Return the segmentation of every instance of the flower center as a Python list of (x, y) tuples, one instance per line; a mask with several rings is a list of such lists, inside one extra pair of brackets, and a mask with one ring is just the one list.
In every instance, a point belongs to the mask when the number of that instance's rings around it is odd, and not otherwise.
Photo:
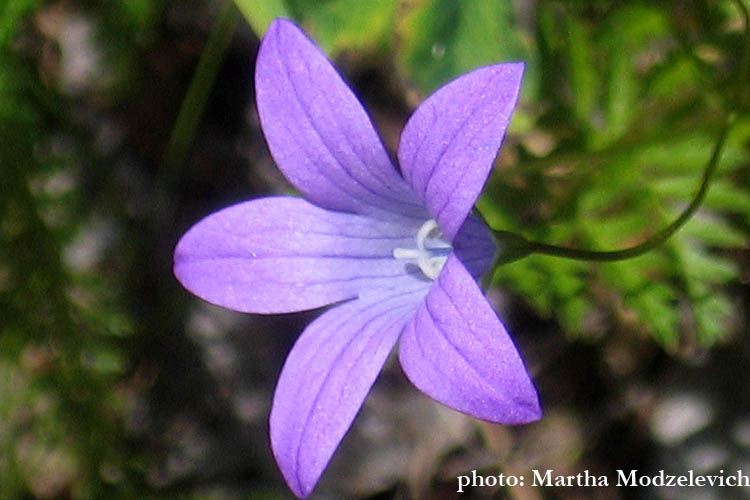
[(445, 263), (449, 254), (453, 251), (450, 243), (446, 241), (439, 227), (434, 219), (430, 219), (421, 226), (416, 235), (416, 248), (393, 248), (393, 254), (394, 258), (413, 262), (417, 264), (425, 276), (433, 280), (437, 278)]

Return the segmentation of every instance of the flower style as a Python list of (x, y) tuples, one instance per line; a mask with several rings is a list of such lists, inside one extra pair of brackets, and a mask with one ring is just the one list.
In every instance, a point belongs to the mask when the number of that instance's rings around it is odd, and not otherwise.
[(395, 169), (360, 103), (317, 47), (291, 21), (274, 20), (262, 42), (256, 65), (257, 105), (264, 133), (276, 165), (305, 197), (268, 197), (239, 204), (205, 217), (185, 234), (175, 249), (175, 274), (186, 288), (206, 301), (246, 313), (285, 313), (335, 304), (307, 327), (290, 352), (279, 379), (270, 416), (270, 434), (274, 455), (291, 490), (301, 498), (309, 495), (354, 418), (394, 345), (399, 342), (399, 360), (406, 375), (418, 389), (449, 407), (492, 423), (521, 424), (541, 418), (537, 394), (511, 339), (475, 281), (491, 267), (496, 250), (489, 229), (470, 212), (486, 180), (517, 101), (523, 69), (522, 63), (498, 64), (474, 70), (441, 88), (416, 109), (402, 133), (398, 155), (401, 174)]

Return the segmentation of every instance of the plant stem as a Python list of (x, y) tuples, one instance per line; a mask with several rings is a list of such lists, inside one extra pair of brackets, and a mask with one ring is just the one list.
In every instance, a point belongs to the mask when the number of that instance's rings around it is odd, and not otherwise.
[(219, 70), (223, 61), (223, 56), (230, 44), (240, 18), (239, 13), (232, 0), (228, 0), (220, 11), (207, 41), (184, 99), (163, 158), (157, 181), (160, 186), (165, 187), (173, 182), (177, 175), (179, 168), (184, 162), (191, 146), (205, 106), (216, 79)]
[(727, 117), (710, 159), (704, 171), (700, 186), (695, 196), (689, 205), (670, 225), (638, 245), (624, 249), (612, 251), (594, 251), (570, 248), (534, 241), (530, 241), (514, 233), (493, 230), (494, 234), (501, 243), (501, 255), (498, 263), (507, 263), (535, 253), (577, 260), (596, 261), (618, 261), (636, 257), (656, 248), (662, 244), (670, 237), (693, 215), (704, 199), (712, 178), (717, 168), (721, 153), (729, 131), (737, 116), (733, 113)]

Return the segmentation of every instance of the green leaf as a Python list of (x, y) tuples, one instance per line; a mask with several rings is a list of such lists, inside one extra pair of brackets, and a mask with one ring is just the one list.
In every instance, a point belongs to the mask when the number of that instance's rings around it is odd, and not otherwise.
[(398, 32), (402, 45), (397, 48), (396, 57), (408, 80), (426, 94), (432, 91), (447, 81), (460, 74), (455, 55), (455, 35), (460, 16), (460, 3), (449, 0), (423, 0), (399, 21)]
[(624, 261), (601, 264), (599, 267), (601, 275), (602, 281), (607, 285), (626, 294), (636, 294), (644, 288), (644, 284), (661, 277), (661, 272), (664, 268), (659, 266), (664, 263), (663, 257), (655, 252), (632, 259)]
[(598, 147), (608, 144), (624, 135), (629, 128), (635, 114), (636, 104), (639, 89), (633, 69), (627, 41), (620, 37), (613, 37), (612, 58), (610, 62), (610, 74), (608, 80), (606, 106), (606, 116), (607, 124), (605, 132), (598, 139)]
[(236, 5), (258, 37), (262, 37), (268, 26), (275, 18), (282, 17), (289, 18), (290, 16), (284, 0), (234, 0)]
[(582, 312), (583, 308), (572, 305), (564, 306), (570, 298), (584, 294), (583, 279), (587, 274), (589, 265), (583, 262), (560, 259), (544, 256), (533, 255), (526, 258), (498, 267), (493, 276), (493, 285), (503, 286), (512, 283), (514, 288), (522, 290), (525, 296), (545, 315), (550, 315), (558, 311), (562, 307), (568, 307), (569, 318), (571, 322), (584, 319), (576, 317), (577, 312)]
[[(609, 18), (604, 30), (605, 37), (610, 36), (626, 41), (631, 50), (645, 46), (651, 41), (669, 35), (669, 21), (663, 8), (634, 4), (631, 5), (623, 4), (623, 6), (612, 13)], [(617, 46), (610, 46), (610, 50), (615, 50)]]
[(699, 342), (704, 345), (711, 345), (722, 338), (729, 327), (733, 313), (733, 307), (731, 301), (723, 294), (718, 293), (706, 296), (701, 300), (697, 300), (695, 304), (695, 312), (696, 326)]
[(708, 285), (717, 284), (723, 284), (739, 277), (739, 271), (736, 264), (732, 261), (708, 254), (695, 247), (687, 246), (681, 254), (681, 258), (685, 268), (685, 276), (690, 279), (696, 280)]
[[(662, 136), (661, 140), (645, 144), (629, 152), (629, 160), (632, 164), (645, 166), (651, 174), (658, 176), (683, 174), (695, 176), (696, 187), (700, 181), (700, 173), (708, 161), (715, 142), (717, 133), (708, 133), (704, 132), (683, 134), (672, 136), (668, 135)], [(717, 172), (720, 175), (735, 168), (747, 159), (747, 151), (734, 141), (728, 140), (738, 135), (732, 133), (727, 141)]]
[[(717, 179), (712, 182), (704, 200), (703, 207), (718, 211), (742, 214), (750, 214), (750, 196), (747, 191), (733, 184), (727, 179)], [(660, 197), (689, 203), (697, 189), (697, 181), (694, 176), (680, 176), (659, 178), (652, 181), (652, 188)]]
[(600, 83), (596, 64), (593, 57), (590, 37), (586, 26), (572, 14), (567, 14), (565, 19), (567, 32), (567, 58), (569, 75), (573, 101), (573, 110), (576, 117), (584, 124), (589, 124), (592, 119), (592, 114), (595, 107)]
[(520, 60), (526, 63), (522, 98), (531, 98), (537, 95), (538, 67), (524, 43), (515, 20), (515, 13), (512, 2), (465, 0), (461, 2), (460, 22), (456, 29), (454, 51), (459, 73), (464, 73), (481, 66), (497, 63)]
[(693, 57), (683, 54), (675, 55), (675, 56), (663, 66), (657, 69), (648, 84), (646, 95), (652, 98), (663, 98), (669, 101), (674, 101), (677, 95), (687, 93), (691, 94), (695, 92), (699, 83), (700, 72)]
[(480, 66), (509, 61), (526, 61), (523, 96), (530, 98), (536, 94), (538, 87), (538, 65), (529, 48), (523, 43), (521, 34), (515, 20), (515, 13), (512, 2), (497, 0), (421, 0), (415, 3), (398, 22), (398, 37), (399, 43), (396, 47), (397, 62), (409, 81), (415, 85), (426, 95), (449, 80)]
[(635, 312), (640, 320), (644, 322), (650, 332), (657, 341), (667, 349), (675, 349), (679, 339), (679, 320), (677, 304), (677, 299), (673, 292), (665, 283), (652, 283), (637, 293), (625, 296), (625, 304)]
[(679, 237), (682, 238), (690, 236), (702, 242), (702, 244), (716, 247), (731, 248), (742, 248), (746, 246), (748, 242), (748, 236), (732, 226), (724, 219), (699, 212), (692, 217), (680, 230)]
[(650, 41), (657, 40), (667, 34), (668, 23), (662, 10), (645, 6), (626, 6), (614, 12), (607, 21), (602, 33), (602, 43), (606, 48), (608, 56), (607, 92), (605, 104), (606, 126), (601, 134), (595, 134), (596, 147), (601, 147), (623, 136), (629, 129), (638, 109), (637, 101), (642, 92), (642, 79), (638, 78), (636, 64), (637, 56), (642, 53), (648, 54), (654, 50), (649, 45)]
[(355, 2), (348, 0), (287, 0), (289, 9), (321, 47), (329, 54), (335, 54), (344, 50), (381, 49), (385, 47), (390, 39), (397, 0), (362, 0)]

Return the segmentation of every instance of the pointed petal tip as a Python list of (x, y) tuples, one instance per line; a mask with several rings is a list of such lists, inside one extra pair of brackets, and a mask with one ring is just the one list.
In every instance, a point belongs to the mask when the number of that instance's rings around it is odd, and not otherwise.
[[(474, 418), (496, 424), (505, 425), (523, 425), (532, 423), (541, 419), (543, 414), (536, 391), (530, 385), (530, 391), (520, 390), (519, 394), (515, 394), (511, 400), (506, 399), (489, 402), (485, 401), (473, 407), (457, 408), (453, 408)], [(451, 408), (455, 405), (448, 404)]]
[(516, 84), (519, 89), (520, 94), (520, 88), (522, 84), (522, 81), (526, 66), (525, 62), (512, 62), (510, 63), (505, 63), (512, 78), (517, 79), (517, 83)]
[(528, 399), (522, 401), (518, 401), (518, 407), (517, 407), (514, 421), (509, 423), (511, 425), (519, 425), (528, 424), (539, 420), (543, 417), (543, 413), (536, 390), (532, 393)]
[(540, 400), (536, 387), (524, 367), (524, 372), (517, 375), (515, 393), (512, 399), (512, 403), (508, 410), (504, 421), (498, 422), (510, 425), (519, 425), (528, 424), (540, 420), (543, 416), (543, 411), (541, 407)]
[(512, 72), (517, 73), (520, 78), (525, 70), (526, 64), (524, 61), (512, 61), (514, 62), (501, 63), (509, 68)]
[(302, 499), (308, 498), (312, 493), (315, 488), (321, 475), (317, 475), (312, 479), (306, 478), (304, 471), (299, 469), (296, 460), (291, 461), (285, 460), (280, 451), (278, 453), (272, 439), (272, 449), (276, 462), (289, 489), (297, 498)]
[(306, 43), (314, 44), (296, 23), (289, 19), (285, 18), (275, 18), (270, 24), (261, 42), (276, 44), (276, 45), (293, 43), (291, 44)]
[(320, 474), (313, 474), (313, 480), (310, 479), (310, 474), (305, 475), (305, 471), (300, 468), (298, 458), (292, 454), (290, 455), (286, 449), (288, 441), (283, 438), (278, 438), (278, 433), (274, 431), (274, 425), (273, 410), (272, 408), (270, 425), (271, 447), (276, 462), (289, 489), (297, 498), (304, 499), (310, 496), (320, 477)]
[(265, 33), (276, 33), (280, 30), (285, 29), (292, 29), (296, 31), (300, 31), (295, 24), (295, 23), (290, 20), (282, 17), (278, 17), (272, 20), (267, 29)]
[(302, 478), (298, 476), (292, 468), (284, 466), (282, 461), (280, 461), (278, 456), (275, 457), (285, 481), (291, 492), (299, 499), (304, 499), (310, 496), (314, 488), (316, 483), (308, 484), (304, 482)]
[[(275, 18), (269, 25), (261, 41), (261, 51), (268, 50), (267, 45), (280, 46), (287, 42), (299, 43), (299, 41), (312, 43), (309, 39), (293, 21), (285, 18)], [(287, 37), (293, 37), (291, 40)]]

